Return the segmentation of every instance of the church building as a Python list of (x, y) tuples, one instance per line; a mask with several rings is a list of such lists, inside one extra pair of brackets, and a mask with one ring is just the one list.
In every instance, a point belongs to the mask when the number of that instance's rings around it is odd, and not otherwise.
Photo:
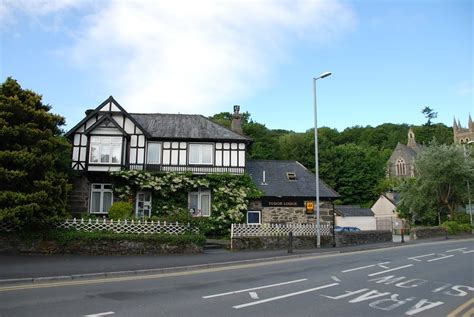
[(468, 127), (464, 129), (461, 125), (459, 119), (458, 119), (457, 123), (455, 118), (453, 124), (453, 129), (454, 143), (457, 144), (466, 144), (469, 142), (474, 141), (474, 124), (472, 120), (471, 115), (469, 115), (468, 123)]
[(414, 177), (415, 173), (414, 162), (417, 155), (423, 150), (423, 146), (417, 143), (415, 139), (415, 135), (412, 129), (410, 127), (408, 134), (408, 140), (407, 145), (402, 144), (398, 143), (393, 152), (387, 163), (387, 177), (390, 178), (396, 177), (397, 178), (407, 178)]

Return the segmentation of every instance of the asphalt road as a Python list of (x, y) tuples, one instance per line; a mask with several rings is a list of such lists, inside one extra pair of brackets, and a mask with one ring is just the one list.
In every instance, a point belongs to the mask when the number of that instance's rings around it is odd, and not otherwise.
[(0, 286), (0, 316), (216, 316), (425, 316), (474, 316), (474, 239), (457, 241), (444, 241), (393, 248), (275, 261), (268, 263), (257, 263), (155, 275), (111, 278), (98, 280), (83, 280), (41, 284)]

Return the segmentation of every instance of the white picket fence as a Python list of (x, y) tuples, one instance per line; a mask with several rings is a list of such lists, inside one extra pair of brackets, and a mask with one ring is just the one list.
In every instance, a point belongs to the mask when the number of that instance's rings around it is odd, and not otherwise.
[[(292, 232), (294, 236), (316, 236), (317, 224), (263, 224), (259, 225), (251, 224), (231, 224), (231, 238), (238, 237), (255, 237), (278, 236), (285, 236)], [(332, 229), (330, 225), (326, 224), (320, 224), (320, 232), (321, 236), (332, 236)]]
[(191, 232), (195, 234), (199, 232), (198, 228), (192, 226), (188, 223), (186, 224), (155, 221), (127, 220), (122, 220), (94, 219), (96, 220), (88, 219), (69, 219), (57, 225), (56, 228), (67, 229), (73, 229), (79, 231), (84, 231), (88, 232), (95, 231), (101, 231), (103, 230), (118, 233), (122, 233), (143, 234), (158, 233), (175, 234), (177, 235)]

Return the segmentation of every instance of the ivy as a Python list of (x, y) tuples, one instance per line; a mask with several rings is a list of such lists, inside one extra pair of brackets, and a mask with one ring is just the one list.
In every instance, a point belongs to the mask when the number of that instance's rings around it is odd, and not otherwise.
[(124, 170), (110, 173), (116, 179), (114, 191), (122, 200), (134, 200), (137, 191), (152, 191), (152, 217), (176, 217), (180, 215), (190, 216), (187, 206), (188, 202), (188, 193), (199, 188), (211, 190), (211, 215), (207, 221), (215, 232), (223, 233), (228, 231), (231, 223), (238, 223), (244, 220), (249, 200), (260, 198), (264, 194), (256, 187), (249, 175), (216, 174), (204, 175), (193, 175), (189, 173), (152, 173), (135, 170)]

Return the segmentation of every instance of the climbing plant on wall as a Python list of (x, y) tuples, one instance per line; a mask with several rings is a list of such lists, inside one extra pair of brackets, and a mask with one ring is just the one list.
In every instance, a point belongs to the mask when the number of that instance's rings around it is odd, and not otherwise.
[(243, 221), (249, 200), (261, 197), (262, 193), (255, 185), (249, 175), (214, 174), (208, 175), (193, 175), (189, 173), (162, 173), (158, 174), (134, 170), (125, 170), (111, 173), (117, 179), (114, 191), (123, 200), (134, 199), (137, 191), (152, 191), (153, 216), (171, 216), (181, 214), (190, 215), (188, 208), (188, 193), (199, 188), (211, 190), (211, 214), (208, 220), (215, 230), (227, 230), (231, 223), (238, 223)]

